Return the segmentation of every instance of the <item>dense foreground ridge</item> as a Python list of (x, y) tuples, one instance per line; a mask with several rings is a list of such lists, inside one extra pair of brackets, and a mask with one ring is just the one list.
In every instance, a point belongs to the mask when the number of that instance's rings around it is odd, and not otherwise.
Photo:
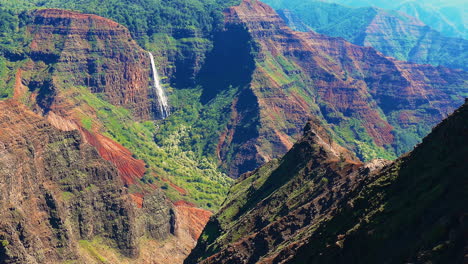
[(379, 160), (364, 164), (354, 161), (347, 151), (339, 148), (316, 121), (310, 121), (305, 129), (303, 138), (280, 160), (268, 163), (257, 170), (242, 177), (232, 189), (220, 212), (211, 219), (200, 238), (196, 247), (185, 263), (407, 263), (462, 263), (465, 254), (466, 216), (466, 187), (468, 147), (468, 105), (467, 103), (440, 124), (411, 152), (390, 163)]

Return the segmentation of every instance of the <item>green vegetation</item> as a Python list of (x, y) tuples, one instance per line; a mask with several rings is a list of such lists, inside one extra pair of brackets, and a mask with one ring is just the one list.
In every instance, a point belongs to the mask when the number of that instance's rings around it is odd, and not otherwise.
[[(203, 105), (200, 103), (201, 89), (188, 89), (176, 90), (171, 99), (172, 107), (176, 109), (170, 117), (166, 119), (155, 137), (157, 143), (169, 147), (175, 143), (171, 141), (177, 140), (179, 148), (192, 152), (201, 158), (205, 156), (212, 162), (216, 161), (215, 153), (218, 142), (216, 140), (219, 136), (222, 129), (226, 126), (230, 116), (230, 108), (237, 89), (231, 89), (223, 92), (207, 104)], [(177, 139), (170, 137), (176, 134), (178, 135)]]
[[(162, 122), (134, 122), (128, 110), (109, 104), (101, 94), (92, 94), (86, 87), (74, 87), (71, 83), (63, 81), (59, 88), (65, 94), (70, 94), (78, 104), (89, 106), (96, 111), (96, 117), (83, 115), (80, 122), (84, 128), (90, 130), (94, 129), (95, 118), (104, 125), (105, 134), (133, 152), (136, 158), (144, 160), (148, 168), (147, 174), (143, 177), (142, 182), (161, 186), (172, 200), (185, 200), (214, 211), (223, 200), (232, 180), (219, 171), (215, 152), (220, 132), (226, 125), (230, 115), (229, 108), (237, 89), (230, 89), (205, 105), (200, 104), (201, 88), (183, 89), (174, 90), (170, 87), (166, 87), (170, 93), (173, 116)], [(239, 1), (163, 0), (145, 0), (137, 2), (116, 0), (100, 1), (93, 0), (81, 1), (34, 1), (25, 1), (21, 0), (9, 1), (0, 0), (0, 81), (0, 98), (12, 98), (17, 68), (27, 62), (30, 37), (25, 32), (29, 17), (25, 11), (38, 8), (61, 8), (96, 14), (113, 19), (127, 26), (140, 44), (153, 52), (164, 56), (157, 56), (158, 61), (171, 58), (167, 68), (178, 66), (178, 72), (184, 72), (184, 68), (190, 68), (194, 62), (188, 62), (182, 65), (176, 63), (195, 57), (203, 58), (212, 46), (212, 33), (222, 22), (222, 9)], [(48, 78), (50, 69), (43, 67), (36, 77), (30, 76), (39, 83)], [(142, 187), (131, 186), (131, 191), (140, 193)], [(61, 80), (66, 80), (68, 76), (58, 76)]]
[[(463, 260), (463, 223), (456, 220), (463, 209), (467, 199), (463, 194), (466, 190), (466, 166), (462, 159), (467, 156), (467, 141), (462, 132), (467, 130), (466, 121), (468, 114), (468, 108), (465, 106), (440, 125), (411, 153), (399, 159), (381, 173), (376, 179), (369, 182), (361, 189), (355, 191), (347, 201), (353, 207), (346, 207), (339, 211), (333, 218), (321, 225), (314, 240), (296, 258), (294, 263), (304, 263), (318, 252), (322, 253), (318, 263), (336, 263), (338, 249), (341, 256), (351, 256), (357, 251), (364, 249), (366, 253), (360, 256), (359, 262), (374, 263), (384, 260), (392, 259), (391, 263), (400, 263), (405, 261), (422, 260), (435, 263), (456, 263)], [(325, 245), (336, 241), (337, 234), (342, 234), (343, 239), (341, 248), (331, 248)]]
[(26, 45), (30, 40), (25, 33), (25, 29), (23, 26), (25, 22), (26, 18), (23, 14), (19, 14), (9, 9), (4, 9), (0, 4), (0, 100), (3, 99), (13, 97), (13, 88), (15, 84), (17, 68), (23, 63), (25, 58), (23, 54), (26, 48)]
[[(372, 173), (357, 167), (344, 169), (322, 160), (323, 148), (315, 141), (304, 142), (312, 137), (307, 136), (277, 163), (268, 163), (234, 185), (223, 207), (211, 220), (188, 259), (195, 263), (212, 256), (211, 262), (221, 256), (226, 259), (235, 259), (239, 248), (251, 247), (255, 250), (244, 252), (245, 259), (271, 259), (276, 262), (298, 263), (393, 263), (414, 262), (441, 263), (463, 263), (465, 241), (464, 222), (460, 221), (468, 200), (466, 194), (466, 171), (468, 167), (464, 161), (468, 154), (466, 131), (468, 127), (468, 105), (465, 105), (437, 127), (410, 153)], [(356, 184), (350, 183), (350, 175), (358, 177)], [(334, 173), (335, 168), (340, 175)]]
[(83, 249), (95, 259), (101, 263), (110, 263), (106, 258), (101, 255), (99, 250), (96, 248), (96, 244), (102, 246), (103, 246), (97, 237), (96, 239), (92, 241), (82, 240), (79, 241), (79, 246)]
[(377, 158), (383, 158), (388, 160), (392, 160), (396, 158), (396, 156), (393, 152), (392, 146), (387, 146), (387, 148), (380, 147), (376, 145), (373, 139), (369, 135), (359, 119), (355, 118), (346, 118), (344, 116), (340, 123), (336, 124), (331, 124), (330, 126), (335, 134), (336, 135), (335, 140), (340, 144), (344, 146), (355, 151), (356, 155), (364, 161), (368, 161)]
[(311, 0), (264, 0), (265, 3), (269, 4), (274, 8), (278, 10), (287, 10), (292, 13), (293, 17), (292, 21), (287, 20), (294, 30), (307, 31), (312, 29), (320, 33), (332, 36), (342, 37), (351, 41), (362, 37), (362, 33), (377, 14), (376, 10), (372, 8), (363, 8), (355, 9), (333, 3)]
[(0, 245), (4, 247), (8, 246), (9, 244), (8, 240), (0, 240)]
[(70, 200), (74, 197), (74, 194), (70, 192), (62, 192), (62, 197), (65, 201), (69, 201)]
[[(192, 130), (201, 130), (200, 125), (193, 125), (193, 121), (199, 119), (195, 117), (181, 120), (178, 111), (188, 111), (194, 115), (197, 111), (193, 110), (187, 110), (187, 108), (196, 107), (195, 103), (191, 105), (191, 101), (182, 100), (187, 104), (180, 107), (170, 118), (161, 122), (138, 122), (132, 121), (131, 113), (124, 108), (111, 105), (99, 94), (93, 94), (85, 87), (79, 88), (69, 88), (66, 92), (72, 94), (75, 101), (79, 104), (87, 104), (96, 111), (97, 118), (105, 127), (107, 136), (115, 140), (133, 152), (136, 158), (144, 160), (149, 170), (142, 180), (143, 183), (154, 183), (163, 188), (171, 200), (185, 200), (210, 210), (216, 210), (224, 198), (232, 180), (225, 175), (220, 173), (214, 160), (199, 154), (207, 145), (215, 131), (206, 129), (202, 132), (193, 132)], [(186, 191), (187, 195), (175, 189), (163, 180), (168, 180)], [(191, 144), (195, 133), (204, 139)], [(188, 99), (196, 93), (186, 93), (189, 95), (178, 97)], [(142, 190), (135, 188), (130, 190), (137, 192)], [(211, 119), (201, 119), (204, 123)], [(181, 89), (181, 93), (187, 92)]]
[[(306, 76), (298, 65), (294, 64), (291, 59), (281, 56), (273, 56), (267, 53), (263, 61), (257, 63), (258, 71), (265, 73), (254, 80), (265, 87), (271, 86), (270, 80), (274, 83), (288, 88), (282, 90), (291, 95), (294, 93), (310, 105), (312, 111), (316, 116), (320, 117), (328, 123), (333, 133), (335, 140), (340, 144), (354, 151), (361, 160), (368, 161), (377, 158), (382, 158), (391, 160), (396, 158), (394, 147), (406, 150), (417, 142), (410, 140), (405, 145), (378, 147), (373, 138), (369, 135), (361, 121), (358, 117), (346, 117), (341, 113), (335, 110), (325, 102), (312, 93), (313, 82), (310, 77)], [(270, 126), (276, 129), (294, 129), (296, 125), (291, 123), (282, 116), (278, 116), (273, 120), (269, 120)], [(264, 149), (268, 149), (268, 140), (263, 142)], [(416, 138), (423, 137), (423, 133)], [(261, 91), (266, 95), (266, 91)], [(396, 122), (398, 120), (391, 120)]]
[[(240, 0), (141, 0), (136, 2), (131, 0), (86, 0), (82, 1), (70, 0), (0, 0), (0, 6), (12, 10), (17, 13), (27, 10), (39, 8), (57, 8), (73, 10), (94, 14), (109, 18), (126, 26), (131, 31), (134, 38), (144, 47), (151, 44), (171, 36), (175, 32), (180, 32), (176, 38), (192, 35), (191, 31), (197, 36), (204, 38), (209, 38), (213, 30), (221, 25), (223, 17), (221, 12), (224, 8), (240, 3)], [(5, 17), (0, 13), (0, 29), (4, 27), (13, 27), (14, 24), (7, 22), (13, 18)], [(192, 42), (189, 38), (180, 42)]]
[[(389, 56), (401, 60), (410, 61), (422, 64), (442, 65), (447, 67), (467, 70), (466, 61), (468, 55), (465, 51), (468, 45), (467, 39), (445, 37), (438, 32), (445, 29), (438, 27), (429, 28), (416, 20), (400, 12), (389, 10), (385, 10), (369, 6), (379, 6), (373, 2), (358, 8), (354, 8), (343, 5), (313, 0), (263, 0), (272, 6), (282, 14), (286, 9), (288, 13), (283, 15), (290, 26), (295, 30), (306, 31), (313, 30), (319, 33), (335, 37), (341, 37), (357, 45), (364, 46), (370, 46)], [(416, 8), (402, 8), (406, 11), (413, 12), (421, 7), (413, 1), (409, 5)], [(424, 10), (423, 13), (412, 14), (420, 19), (428, 14)], [(448, 21), (449, 19), (442, 17), (437, 17), (442, 21)], [(459, 31), (460, 35), (466, 34), (466, 28), (463, 33)]]

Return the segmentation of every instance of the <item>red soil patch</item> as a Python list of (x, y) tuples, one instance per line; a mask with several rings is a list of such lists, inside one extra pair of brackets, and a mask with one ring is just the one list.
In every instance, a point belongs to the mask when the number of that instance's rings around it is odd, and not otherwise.
[(173, 203), (176, 207), (179, 206), (192, 207), (196, 207), (196, 205), (192, 203), (185, 201), (181, 200)]
[(130, 194), (130, 196), (135, 203), (136, 203), (138, 208), (142, 208), (143, 206), (144, 195), (139, 193), (134, 193), (136, 194)]
[(125, 185), (135, 184), (136, 180), (142, 178), (146, 170), (144, 161), (136, 159), (132, 157), (132, 153), (127, 149), (121, 145), (114, 141), (102, 135), (92, 133), (87, 130), (83, 128), (79, 127), (80, 132), (84, 137), (86, 142), (90, 144), (96, 148), (100, 156), (106, 160), (112, 163), (116, 166), (123, 181)]
[(179, 201), (175, 203), (178, 219), (179, 228), (188, 231), (191, 237), (196, 241), (199, 237), (210, 218), (212, 213), (209, 211), (191, 206), (186, 206), (186, 204), (191, 204), (184, 201)]

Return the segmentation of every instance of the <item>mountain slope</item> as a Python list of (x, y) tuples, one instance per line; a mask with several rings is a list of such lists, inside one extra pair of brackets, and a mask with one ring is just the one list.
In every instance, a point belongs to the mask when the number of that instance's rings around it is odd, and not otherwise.
[[(163, 76), (164, 87), (168, 91), (172, 115), (164, 121), (154, 124), (133, 122), (126, 109), (115, 111), (101, 95), (68, 90), (63, 96), (70, 98), (82, 93), (79, 104), (91, 105), (99, 120), (90, 127), (118, 142), (135, 154), (138, 159), (143, 159), (150, 168), (142, 179), (146, 181), (154, 181), (168, 188), (172, 200), (186, 200), (207, 208), (215, 208), (227, 189), (229, 181), (224, 179), (218, 169), (235, 177), (287, 152), (300, 135), (301, 128), (310, 114), (315, 114), (330, 124), (338, 141), (357, 152), (361, 159), (370, 159), (377, 157), (394, 158), (415, 144), (448, 112), (463, 100), (466, 92), (466, 72), (396, 62), (371, 49), (357, 47), (341, 40), (311, 33), (305, 34), (291, 31), (272, 9), (255, 2), (247, 1), (235, 8), (227, 9), (222, 20), (220, 8), (229, 2), (219, 1), (211, 18), (218, 22), (216, 27), (200, 31), (209, 22), (202, 20), (196, 23), (179, 12), (174, 13), (176, 20), (166, 28), (161, 23), (169, 18), (142, 20), (151, 24), (149, 39), (132, 31), (137, 40), (155, 53), (158, 70)], [(10, 58), (6, 63), (7, 88), (14, 87), (16, 68), (10, 66), (23, 48), (6, 46)], [(145, 6), (145, 2), (129, 8), (137, 8), (134, 15), (127, 13), (124, 17), (140, 16), (139, 8)], [(63, 2), (63, 7), (88, 8), (81, 4), (73, 5), (69, 2)], [(109, 0), (97, 11), (107, 14), (105, 6), (113, 2)], [(147, 71), (146, 60), (142, 60), (142, 70)], [(173, 157), (174, 163), (163, 161)], [(89, 129), (90, 119), (84, 120)], [(45, 2), (47, 7), (57, 3)], [(169, 6), (181, 4), (177, 0)], [(162, 16), (166, 11), (157, 9)], [(194, 195), (185, 195), (184, 190)], [(12, 96), (14, 91), (6, 90)], [(117, 15), (109, 13), (110, 18)]]
[[(174, 142), (181, 133), (166, 136), (167, 144), (156, 144), (154, 139), (159, 126), (164, 123), (160, 121), (159, 102), (155, 92), (149, 54), (145, 51), (132, 39), (128, 30), (116, 22), (97, 16), (56, 9), (43, 9), (24, 13), (17, 24), (18, 46), (4, 45), (10, 35), (4, 36), (2, 49), (6, 64), (4, 78), (6, 86), (0, 88), (4, 93), (21, 101), (36, 111), (45, 115), (51, 123), (63, 130), (79, 130), (87, 141), (97, 148), (102, 156), (116, 165), (125, 179), (127, 185), (134, 185), (132, 192), (142, 194), (154, 188), (164, 187), (173, 201), (184, 200), (194, 203), (209, 209), (217, 206), (216, 197), (224, 197), (229, 181), (216, 167), (214, 162), (198, 157), (184, 150), (174, 149)], [(215, 191), (205, 186), (215, 186)]]
[(233, 187), (221, 210), (210, 220), (197, 245), (185, 263), (400, 263), (405, 262), (462, 263), (464, 257), (466, 228), (466, 177), (468, 150), (468, 102), (440, 124), (411, 152), (389, 164), (377, 161), (364, 165), (351, 161), (345, 150), (339, 150), (320, 125), (313, 121), (307, 124), (303, 137), (281, 160), (270, 163), (249, 174), (244, 175)]
[(195, 77), (206, 57), (206, 53), (212, 48), (212, 32), (222, 24), (222, 10), (231, 5), (238, 4), (241, 0), (141, 0), (136, 2), (129, 0), (89, 0), (85, 1), (63, 0), (0, 0), (0, 6), (17, 13), (25, 10), (49, 8), (55, 8), (79, 11), (83, 13), (94, 14), (111, 19), (127, 27), (139, 45), (154, 53), (157, 64), (164, 66), (163, 75), (169, 77), (166, 81), (174, 87), (181, 88), (188, 88), (194, 85)]
[(12, 101), (0, 102), (0, 117), (2, 129), (0, 133), (1, 154), (0, 159), (0, 207), (2, 211), (0, 223), (0, 263), (56, 263), (68, 260), (79, 259), (80, 255), (77, 250), (79, 240), (89, 240), (99, 237), (109, 240), (109, 244), (119, 249), (124, 256), (138, 257), (138, 239), (143, 236), (161, 240), (165, 239), (170, 235), (172, 212), (171, 206), (160, 191), (156, 191), (146, 199), (141, 208), (137, 208), (124, 186), (116, 168), (100, 157), (95, 149), (84, 141), (78, 131), (61, 131), (54, 127), (45, 119), (29, 110), (18, 102)]
[(425, 64), (439, 65), (467, 70), (466, 61), (468, 54), (468, 41), (464, 39), (447, 37), (427, 26), (417, 19), (399, 12), (385, 10), (373, 7), (352, 8), (336, 4), (314, 1), (280, 1), (266, 0), (265, 3), (272, 3), (272, 5), (292, 27), (300, 25), (297, 29), (303, 31), (314, 30), (319, 33), (331, 36), (342, 37), (356, 45), (373, 47), (386, 55), (402, 60)]
[[(434, 125), (442, 119), (444, 114), (462, 102), (466, 89), (467, 72), (402, 62), (386, 57), (372, 48), (355, 46), (341, 39), (329, 37), (312, 32), (305, 33), (292, 31), (269, 6), (258, 1), (245, 1), (240, 5), (226, 10), (226, 31), (244, 32), (242, 36), (252, 43), (245, 60), (244, 74), (251, 76), (240, 96), (234, 102), (230, 121), (220, 139), (220, 159), (231, 168), (231, 175), (253, 170), (255, 166), (279, 156), (291, 147), (300, 133), (300, 127), (312, 113), (320, 117), (329, 124), (340, 143), (357, 152), (360, 158), (369, 159), (376, 157), (392, 157), (409, 149)], [(208, 91), (212, 99), (225, 90), (219, 88)], [(223, 69), (226, 64), (221, 57), (215, 69)], [(238, 59), (245, 55), (236, 52)], [(256, 63), (250, 68), (252, 59)]]
[(363, 7), (374, 6), (387, 9), (398, 10), (417, 18), (436, 30), (447, 36), (468, 39), (468, 33), (466, 15), (468, 11), (466, 4), (463, 0), (441, 1), (417, 1), (413, 0), (409, 1), (405, 0), (391, 1), (379, 1), (357, 0), (334, 0), (326, 2), (333, 2), (355, 7)]

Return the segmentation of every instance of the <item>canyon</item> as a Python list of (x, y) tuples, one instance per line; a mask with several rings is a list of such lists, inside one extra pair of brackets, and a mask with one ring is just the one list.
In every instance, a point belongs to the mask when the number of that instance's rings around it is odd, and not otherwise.
[[(380, 212), (380, 181), (398, 182), (390, 173), (414, 166), (416, 171), (423, 158), (433, 161), (427, 169), (444, 168), (452, 172), (445, 159), (433, 157), (434, 141), (443, 141), (440, 151), (455, 163), (456, 170), (463, 169), (456, 155), (463, 156), (464, 106), (440, 125), (416, 149), (393, 162), (389, 161), (412, 149), (441, 121), (462, 104), (468, 93), (468, 73), (462, 70), (400, 61), (387, 56), (373, 48), (355, 45), (340, 38), (292, 30), (274, 9), (257, 0), (201, 2), (197, 0), (162, 1), (155, 10), (148, 0), (131, 6), (127, 1), (90, 1), (86, 4), (66, 0), (16, 1), (9, 3), (0, 2), (0, 22), (6, 15), (12, 25), (0, 35), (0, 209), (4, 213), (0, 215), (0, 263), (193, 263), (254, 263), (258, 261), (296, 263), (310, 260), (309, 250), (317, 237), (328, 243), (319, 245), (320, 260), (340, 260), (334, 244), (343, 250), (343, 259), (352, 255), (352, 241), (360, 241), (362, 229), (343, 225), (337, 234), (334, 230), (334, 220), (349, 212), (344, 200), (355, 201), (356, 214), (352, 220), (374, 217), (366, 209)], [(438, 250), (431, 254), (425, 244), (419, 252), (443, 259), (451, 252), (459, 252), (459, 236), (450, 237), (445, 244), (438, 240), (444, 233), (431, 241)], [(445, 229), (459, 234), (458, 212), (460, 203), (454, 202), (447, 219), (434, 212)], [(374, 192), (375, 185), (378, 199), (368, 206), (356, 193), (362, 191), (364, 196)], [(146, 10), (141, 18), (130, 12), (141, 9)], [(388, 195), (404, 197), (392, 188)], [(460, 191), (453, 186), (454, 195), (446, 198), (452, 200)], [(382, 260), (378, 254), (367, 257), (371, 260)], [(422, 230), (433, 230), (432, 221)], [(414, 260), (421, 256), (409, 255), (407, 259)], [(323, 228), (322, 233), (315, 233), (315, 228)], [(445, 140), (441, 135), (454, 135)]]
[(431, 261), (438, 263), (463, 263), (466, 258), (466, 241), (463, 236), (466, 229), (466, 216), (464, 206), (468, 200), (463, 188), (466, 177), (468, 150), (467, 131), (468, 101), (435, 128), (415, 149), (392, 162), (377, 160), (364, 164), (356, 160), (352, 153), (336, 144), (321, 123), (313, 119), (305, 126), (303, 136), (283, 158), (268, 163), (253, 172), (246, 174), (231, 188), (231, 192), (220, 211), (209, 221), (195, 248), (184, 263), (382, 263), (422, 262)]
[[(310, 115), (316, 115), (330, 125), (336, 138), (341, 144), (357, 153), (358, 157), (364, 160), (381, 157), (390, 159), (407, 151), (418, 142), (420, 137), (447, 114), (462, 103), (467, 90), (465, 81), (467, 77), (464, 71), (426, 65), (420, 65), (399, 61), (385, 56), (372, 48), (356, 46), (339, 38), (330, 37), (312, 32), (298, 32), (291, 30), (272, 8), (258, 1), (244, 1), (238, 6), (225, 10), (227, 32), (241, 28), (251, 41), (250, 53), (256, 65), (250, 69), (252, 79), (245, 86), (247, 90), (240, 93), (256, 104), (255, 108), (241, 109), (241, 100), (237, 100), (232, 116), (231, 131), (221, 138), (221, 159), (226, 162), (230, 160), (236, 170), (230, 169), (230, 175), (237, 175), (254, 169), (268, 160), (282, 156), (293, 144), (300, 134), (302, 126)], [(241, 127), (243, 132), (239, 135), (244, 143), (236, 147), (236, 127)], [(249, 113), (250, 119), (246, 121), (242, 113), (255, 110)], [(239, 149), (223, 151), (223, 145)], [(237, 156), (226, 156), (222, 153), (241, 153)], [(246, 135), (246, 131), (254, 131), (251, 136)], [(246, 156), (246, 151), (255, 154)]]

